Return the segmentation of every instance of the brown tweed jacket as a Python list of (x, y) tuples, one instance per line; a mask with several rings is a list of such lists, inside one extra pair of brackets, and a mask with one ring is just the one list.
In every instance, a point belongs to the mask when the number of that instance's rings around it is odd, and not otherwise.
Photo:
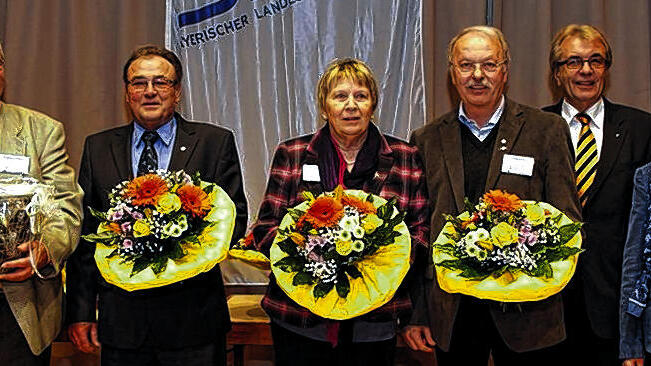
[[(504, 112), (500, 118), (498, 133), (488, 172), (485, 190), (500, 189), (516, 194), (523, 199), (544, 201), (553, 205), (575, 220), (579, 220), (581, 216), (576, 191), (569, 130), (567, 124), (559, 116), (513, 102), (507, 98)], [(411, 141), (419, 148), (425, 168), (431, 207), (431, 242), (437, 237), (444, 224), (443, 213), (458, 215), (463, 211), (464, 189), (464, 174), (460, 131), (461, 126), (455, 109), (412, 133)], [(491, 315), (505, 343), (513, 350), (519, 352), (543, 348), (558, 343), (565, 338), (561, 295), (555, 295), (545, 300), (506, 306), (496, 302), (490, 305)], [(416, 291), (417, 297), (412, 324), (429, 325), (436, 343), (444, 350), (448, 350), (455, 318), (457, 314), (460, 295), (447, 293), (440, 288), (435, 277), (435, 268), (430, 254), (428, 264), (424, 270), (423, 288)], [(501, 173), (503, 157), (506, 153), (535, 158), (532, 176)]]

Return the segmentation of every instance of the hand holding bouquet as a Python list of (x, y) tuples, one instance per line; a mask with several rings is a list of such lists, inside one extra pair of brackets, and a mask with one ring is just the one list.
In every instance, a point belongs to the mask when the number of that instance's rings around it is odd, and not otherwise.
[(573, 275), (581, 241), (580, 231), (581, 223), (574, 223), (562, 213), (547, 203), (521, 200), (515, 195), (496, 190), (485, 193), (478, 206), (466, 201), (467, 210), (457, 217), (446, 215), (446, 224), (434, 244), (434, 259), (437, 269), (437, 277), (441, 288), (449, 292), (460, 292), (478, 297), (500, 301), (530, 301), (543, 299), (561, 290)]
[(209, 270), (226, 256), (234, 225), (235, 209), (233, 203), (225, 192), (215, 184), (201, 181), (198, 175), (191, 177), (182, 171), (175, 172), (159, 171), (155, 174), (148, 174), (118, 184), (109, 195), (111, 207), (106, 213), (91, 209), (92, 214), (101, 220), (96, 234), (85, 235), (83, 239), (98, 243), (95, 258), (101, 273), (108, 282), (128, 290), (132, 290), (162, 286), (192, 277), (197, 274)]
[(395, 199), (387, 201), (379, 197), (360, 191), (338, 189), (315, 198), (311, 193), (304, 193), (305, 201), (293, 209), (289, 209), (279, 228), (270, 252), (273, 271), (279, 285), (293, 300), (320, 316), (336, 319), (347, 319), (375, 309), (391, 299), (409, 268), (410, 237), (404, 221), (404, 213), (400, 213), (395, 206)]

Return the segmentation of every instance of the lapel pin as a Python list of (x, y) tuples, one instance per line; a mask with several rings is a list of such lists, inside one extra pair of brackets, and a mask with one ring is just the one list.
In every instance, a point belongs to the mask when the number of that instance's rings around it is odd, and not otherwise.
[(619, 138), (620, 134), (621, 133), (616, 133), (615, 137), (618, 138)]
[(185, 146), (181, 146), (180, 149), (180, 151), (185, 151), (186, 149), (186, 147)]

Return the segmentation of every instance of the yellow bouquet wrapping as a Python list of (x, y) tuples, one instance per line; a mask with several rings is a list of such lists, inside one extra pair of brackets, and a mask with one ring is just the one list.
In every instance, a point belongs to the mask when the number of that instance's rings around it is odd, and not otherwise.
[(369, 312), (383, 305), (392, 298), (409, 269), (410, 249), (410, 236), (404, 221), (404, 214), (397, 210), (394, 199), (387, 201), (380, 197), (357, 190), (344, 190), (339, 187), (333, 192), (323, 194), (316, 198), (311, 194), (305, 193), (306, 200), (288, 212), (282, 220), (270, 251), (271, 268), (279, 286), (291, 299), (320, 317), (339, 320), (349, 319)]
[(182, 171), (175, 172), (159, 171), (155, 174), (149, 174), (119, 184), (110, 195), (111, 207), (108, 212), (90, 211), (101, 220), (96, 234), (84, 235), (84, 239), (96, 243), (95, 260), (102, 276), (109, 283), (129, 291), (160, 287), (190, 278), (207, 271), (226, 258), (234, 226), (235, 216), (235, 206), (229, 196), (217, 185), (199, 180), (198, 175), (191, 177)]
[(518, 302), (542, 300), (559, 292), (564, 288), (574, 274), (581, 245), (580, 223), (576, 223), (550, 204), (542, 202), (520, 201), (517, 196), (499, 191), (489, 191), (477, 206), (466, 203), (468, 210), (456, 217), (446, 216), (446, 223), (434, 243), (433, 256), (438, 284), (446, 292), (470, 295), (478, 298), (504, 302)]

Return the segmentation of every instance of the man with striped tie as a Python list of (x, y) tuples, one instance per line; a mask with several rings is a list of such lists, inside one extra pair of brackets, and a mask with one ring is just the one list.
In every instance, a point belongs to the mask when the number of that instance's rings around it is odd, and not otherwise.
[(632, 196), (634, 170), (651, 160), (651, 115), (636, 109), (612, 103), (603, 96), (612, 62), (611, 47), (601, 32), (593, 26), (570, 24), (561, 29), (553, 39), (550, 52), (551, 81), (560, 99), (559, 103), (542, 109), (561, 115), (569, 124), (574, 151), (577, 189), (582, 208), (585, 234), (584, 247), (575, 276), (563, 292), (567, 339), (554, 350), (566, 356), (577, 355), (579, 364), (600, 365), (619, 365), (618, 344), (618, 312), (622, 257)]

